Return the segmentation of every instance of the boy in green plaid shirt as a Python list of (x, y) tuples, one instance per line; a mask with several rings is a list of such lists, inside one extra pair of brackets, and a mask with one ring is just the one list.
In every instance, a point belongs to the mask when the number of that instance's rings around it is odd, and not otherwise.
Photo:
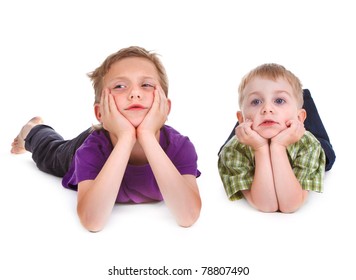
[(262, 212), (274, 212), (278, 211), (289, 213), (296, 211), (305, 201), (310, 190), (318, 192), (322, 192), (323, 179), (326, 161), (324, 152), (319, 142), (310, 132), (306, 131), (303, 124), (306, 117), (306, 112), (303, 108), (303, 89), (300, 81), (292, 72), (277, 64), (263, 64), (249, 72), (242, 80), (239, 87), (239, 106), (241, 111), (236, 112), (239, 124), (236, 128), (234, 137), (224, 146), (219, 155), (218, 166), (220, 175), (229, 200), (235, 200), (245, 197), (249, 204)]

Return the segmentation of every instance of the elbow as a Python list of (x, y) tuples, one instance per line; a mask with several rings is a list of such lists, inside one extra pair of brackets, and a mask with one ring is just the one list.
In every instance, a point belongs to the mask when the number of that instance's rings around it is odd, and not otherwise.
[(295, 212), (303, 205), (307, 198), (308, 194), (308, 192), (307, 191), (303, 191), (300, 196), (295, 196), (291, 199), (288, 201), (283, 202), (285, 203), (280, 203), (279, 210), (280, 212), (285, 213), (293, 213)]
[(273, 213), (278, 211), (279, 209), (278, 210), (278, 205), (273, 205), (274, 204), (270, 205), (265, 205), (262, 207), (257, 207), (258, 210), (265, 213)]
[(191, 210), (178, 220), (177, 221), (178, 225), (182, 227), (186, 228), (190, 227), (195, 224), (195, 223), (198, 219), (200, 217), (201, 207), (201, 203), (200, 201), (196, 208)]
[(86, 223), (82, 221), (81, 222), (81, 223), (85, 229), (89, 231), (90, 232), (95, 233), (101, 231), (104, 227), (104, 225), (102, 225), (91, 223)]
[(295, 212), (300, 208), (301, 204), (297, 203), (297, 204), (284, 205), (279, 207), (279, 211), (283, 213), (290, 214)]
[(178, 220), (178, 225), (185, 228), (191, 227), (198, 219), (199, 217), (199, 215), (194, 216), (188, 217), (187, 217), (179, 221)]
[(256, 202), (252, 201), (253, 200), (249, 201), (251, 205), (257, 209), (258, 210), (265, 213), (273, 213), (278, 211), (279, 209), (278, 204), (275, 200), (275, 202), (271, 201), (263, 201), (259, 203), (254, 203)]
[(290, 204), (269, 204), (258, 207), (255, 207), (260, 211), (266, 213), (272, 213), (276, 212), (287, 213), (292, 213), (296, 211), (300, 208), (300, 204), (297, 204), (294, 203)]
[(261, 207), (257, 209), (260, 211), (266, 213), (272, 213), (276, 212), (287, 213), (292, 213), (298, 210), (299, 208), (299, 206), (295, 207), (293, 207), (286, 205), (288, 206), (281, 206)]
[(251, 190), (243, 190), (242, 192), (245, 198), (250, 205), (257, 210), (266, 213), (271, 213), (279, 211), (278, 207), (278, 203), (276, 199), (267, 199), (264, 197), (260, 198), (262, 197), (251, 194)]
[(105, 224), (102, 220), (98, 219), (95, 219), (84, 213), (79, 211), (79, 209), (77, 210), (78, 216), (83, 227), (87, 230), (94, 233), (97, 232), (101, 231), (104, 228)]

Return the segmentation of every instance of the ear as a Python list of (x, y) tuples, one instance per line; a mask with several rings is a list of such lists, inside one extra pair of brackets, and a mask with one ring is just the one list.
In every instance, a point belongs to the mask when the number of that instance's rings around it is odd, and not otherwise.
[(298, 113), (298, 120), (302, 122), (303, 124), (307, 116), (307, 113), (305, 109), (300, 109)]
[(100, 105), (99, 103), (95, 103), (94, 106), (94, 112), (97, 120), (101, 123), (101, 118)]
[(171, 110), (171, 100), (167, 98), (168, 108), (168, 112), (167, 114), (168, 116)]
[(243, 111), (239, 111), (236, 113), (238, 121), (240, 124), (244, 122), (244, 118), (242, 112)]

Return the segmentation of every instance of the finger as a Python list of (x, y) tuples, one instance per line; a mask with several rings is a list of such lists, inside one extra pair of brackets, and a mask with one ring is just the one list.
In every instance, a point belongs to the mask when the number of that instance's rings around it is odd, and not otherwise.
[(159, 97), (159, 102), (160, 104), (164, 102), (162, 102), (164, 99), (164, 94), (162, 89), (159, 85), (158, 87), (157, 85), (156, 90)]
[(166, 114), (168, 114), (168, 110), (169, 108), (168, 103), (168, 99), (165, 94), (165, 93), (162, 88), (162, 87), (159, 86), (158, 89), (160, 97), (160, 106), (162, 111)]
[(240, 127), (236, 127), (235, 132), (235, 136), (236, 134), (237, 139), (241, 139), (242, 137), (242, 133), (243, 129)]
[(246, 135), (250, 135), (252, 132), (252, 128), (253, 122), (250, 120), (249, 119), (246, 123), (245, 121), (244, 130), (246, 134)]
[(295, 133), (304, 133), (304, 124), (298, 121), (290, 121), (290, 125), (289, 128), (293, 130), (291, 131), (295, 131)]
[(104, 115), (105, 113), (106, 112), (107, 112), (106, 100), (107, 92), (105, 88), (102, 93), (101, 98), (100, 104), (101, 114)]
[(162, 87), (160, 86), (157, 87), (157, 88), (160, 94), (160, 96), (162, 100), (166, 100), (167, 98), (165, 93)]
[(252, 130), (252, 127), (253, 123), (251, 119), (245, 119), (244, 122), (241, 123), (242, 126), (251, 128)]
[(248, 133), (246, 125), (240, 125), (242, 126), (238, 126), (235, 131), (237, 138), (241, 140), (244, 139), (245, 139), (249, 136)]
[(287, 120), (289, 121), (285, 121), (287, 122), (285, 123), (288, 128), (292, 127), (296, 127), (296, 123), (297, 124), (294, 120)]
[(108, 104), (109, 112), (112, 113), (116, 111), (117, 111), (116, 103), (115, 103), (113, 95), (110, 92), (108, 95), (107, 93), (108, 99)]
[(235, 134), (240, 134), (238, 135), (242, 136), (242, 134), (246, 134), (245, 129), (246, 126), (245, 123), (241, 123), (241, 124), (237, 126), (235, 130)]
[(153, 107), (154, 105), (159, 106), (160, 102), (160, 97), (157, 86), (154, 90), (153, 95), (154, 93), (154, 96)]

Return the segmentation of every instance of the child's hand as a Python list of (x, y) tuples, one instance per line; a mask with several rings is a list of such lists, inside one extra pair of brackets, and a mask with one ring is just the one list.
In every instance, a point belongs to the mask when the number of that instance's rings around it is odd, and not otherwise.
[(295, 143), (301, 139), (305, 132), (304, 124), (298, 120), (290, 120), (286, 122), (286, 124), (287, 128), (283, 130), (278, 134), (271, 139), (271, 144), (278, 144), (287, 147), (292, 144)]
[(109, 89), (105, 88), (102, 94), (100, 103), (101, 121), (104, 128), (116, 137), (117, 139), (121, 136), (128, 134), (131, 136), (136, 137), (136, 132), (134, 126), (121, 114), (117, 108), (113, 97)]
[(142, 122), (137, 129), (137, 133), (138, 139), (145, 133), (150, 133), (154, 135), (159, 131), (166, 121), (170, 110), (170, 102), (165, 95), (163, 89), (159, 86), (157, 86), (154, 91), (154, 100), (152, 106)]
[(252, 121), (247, 119), (247, 120), (241, 123), (237, 126), (235, 130), (235, 134), (240, 142), (243, 144), (250, 146), (255, 151), (266, 145), (268, 145), (268, 139), (266, 139), (261, 136), (255, 131), (252, 128), (253, 123)]

